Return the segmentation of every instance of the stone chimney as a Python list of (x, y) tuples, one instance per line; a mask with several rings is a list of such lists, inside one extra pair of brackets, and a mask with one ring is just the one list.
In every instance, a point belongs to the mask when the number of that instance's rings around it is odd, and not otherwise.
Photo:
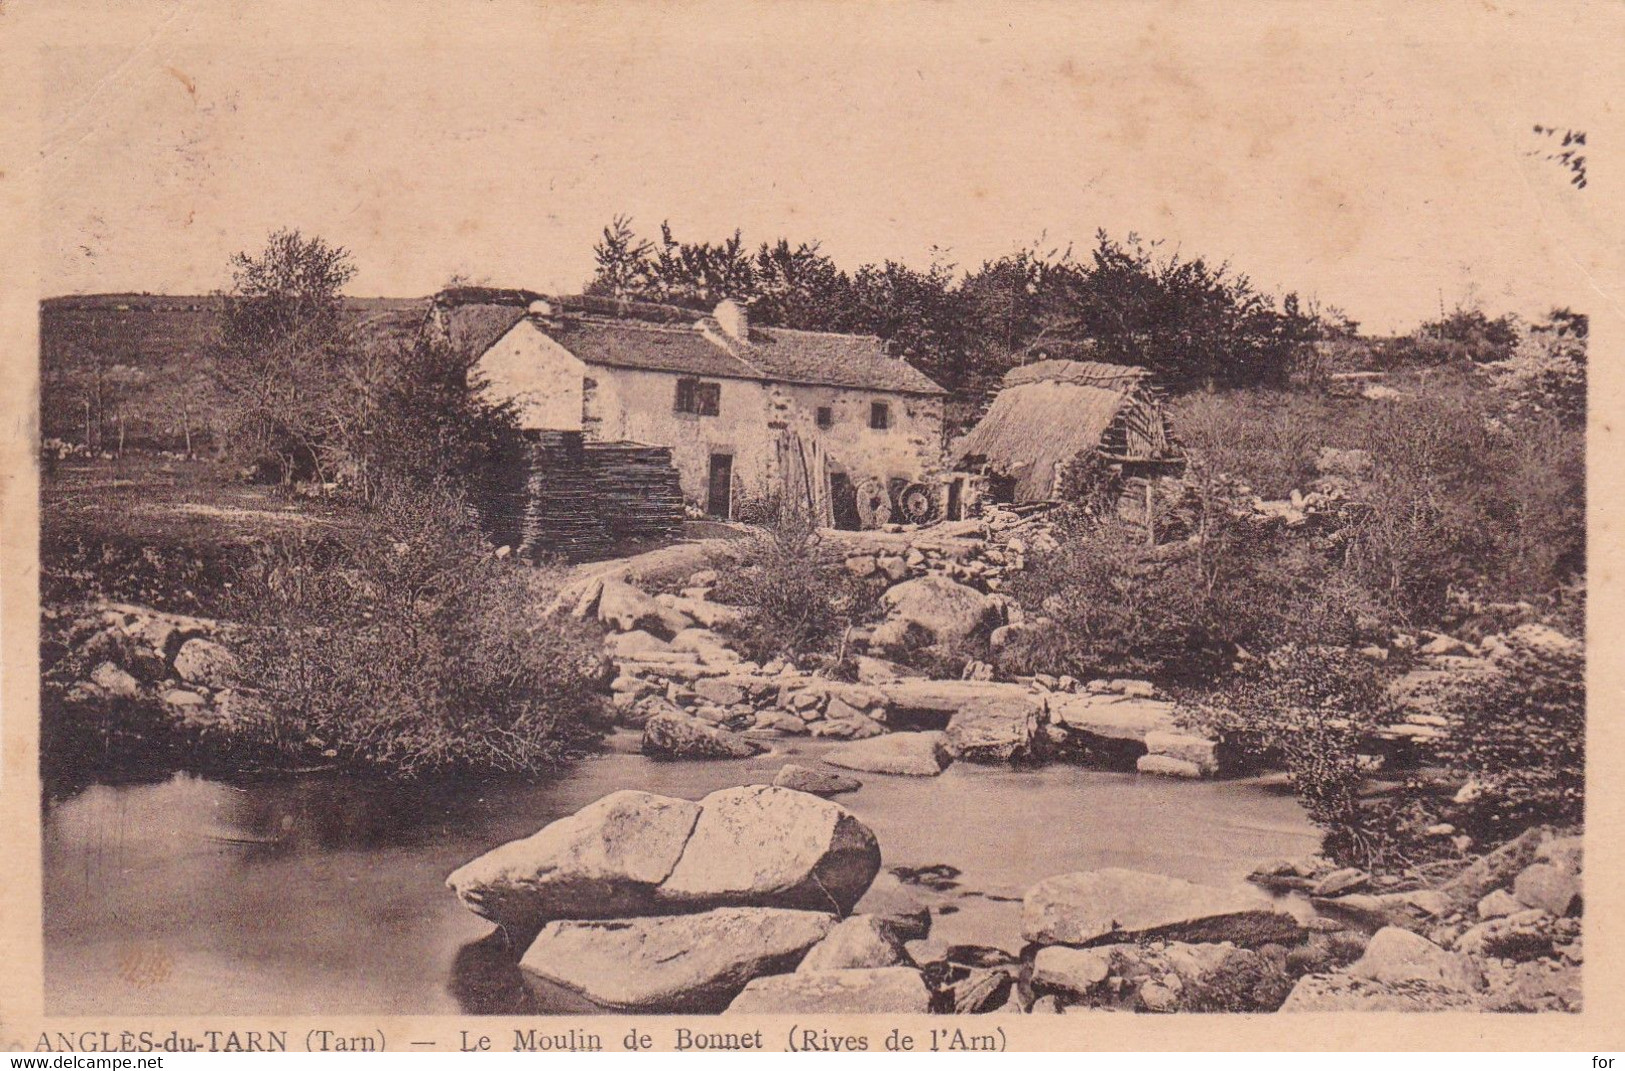
[(744, 305), (728, 297), (721, 301), (714, 309), (713, 316), (724, 334), (735, 341), (749, 342), (749, 314)]

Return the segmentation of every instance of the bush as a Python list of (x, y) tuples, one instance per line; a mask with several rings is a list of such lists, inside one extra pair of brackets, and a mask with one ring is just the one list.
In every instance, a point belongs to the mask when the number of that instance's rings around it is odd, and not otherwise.
[(267, 546), (263, 559), (240, 587), (245, 616), (253, 625), (243, 652), (246, 679), (254, 681), (272, 712), (260, 743), (288, 756), (314, 755), (402, 777), (472, 773), (535, 774), (550, 768), (592, 739), (604, 669), (595, 636), (583, 624), (558, 617), (536, 620), (537, 595), (522, 571), (485, 544), (461, 496), (440, 483), (421, 490), (392, 487), (353, 526), (324, 538), (289, 537)]
[(1583, 821), (1585, 778), (1585, 657), (1582, 643), (1544, 626), (1526, 625), (1512, 632), (1492, 674), (1467, 682), (1445, 696), (1452, 718), (1451, 732), (1440, 751), (1452, 767), (1471, 778), (1455, 820), (1482, 842), (1495, 843), (1537, 823), (1572, 824)]
[(1410, 846), (1411, 801), (1400, 796), (1369, 802), (1360, 793), (1368, 775), (1360, 760), (1359, 747), (1385, 721), (1390, 705), (1381, 677), (1370, 663), (1345, 649), (1287, 646), (1249, 664), (1210, 693), (1187, 702), (1184, 717), (1205, 733), (1215, 734), (1246, 758), (1284, 763), (1294, 789), (1309, 816), (1323, 832), (1323, 853), (1341, 864), (1371, 868), (1394, 864)]
[(1584, 433), (1549, 419), (1510, 419), (1496, 415), (1481, 396), (1443, 395), (1383, 407), (1365, 445), (1374, 455), (1374, 471), (1361, 490), (1371, 510), (1351, 534), (1349, 564), (1352, 574), (1400, 615), (1415, 624), (1451, 624), (1453, 591), (1493, 598), (1529, 598), (1547, 595), (1578, 575), (1584, 566)]
[(1046, 673), (1088, 679), (1095, 677), (1147, 677), (1165, 679), (1206, 676), (1227, 667), (1233, 654), (1230, 631), (1210, 612), (1211, 604), (1193, 559), (1164, 561), (1146, 552), (1143, 535), (1128, 525), (1112, 522), (1065, 531), (1058, 550), (1030, 560), (1027, 570), (1014, 576), (1007, 592), (1032, 616), (1048, 619), (1050, 626), (1021, 630), (998, 654), (999, 667), (1008, 674)]
[(837, 664), (845, 659), (847, 630), (877, 616), (878, 590), (846, 571), (839, 555), (825, 550), (816, 529), (790, 513), (775, 514), (773, 525), (734, 545), (716, 559), (720, 579), (711, 596), (718, 601), (742, 608), (742, 621), (727, 631), (747, 657), (760, 663), (780, 657), (801, 661), (811, 658)]

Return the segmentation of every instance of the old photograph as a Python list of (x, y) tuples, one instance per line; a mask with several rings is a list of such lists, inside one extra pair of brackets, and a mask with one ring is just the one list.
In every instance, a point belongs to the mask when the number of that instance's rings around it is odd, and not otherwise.
[(1575, 50), (1590, 5), (1092, 4), (479, 4), (152, 4), (34, 11), (39, 112), (37, 317), (38, 633), (39, 915), (45, 1016), (531, 1016), (562, 1037), (578, 1015), (957, 1017), (1358, 1012), (1582, 1014), (1598, 963), (1586, 961), (1588, 341), (1609, 285), (1588, 158), (1591, 70)]

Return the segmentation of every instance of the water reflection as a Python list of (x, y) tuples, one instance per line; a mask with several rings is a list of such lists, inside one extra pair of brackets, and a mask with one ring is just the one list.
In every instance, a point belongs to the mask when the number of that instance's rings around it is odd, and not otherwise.
[[(524, 835), (617, 789), (636, 788), (693, 799), (725, 786), (769, 780), (791, 752), (745, 760), (655, 764), (636, 755), (610, 754), (584, 761), (550, 783), (397, 788), (326, 775), (234, 785), (183, 774), (157, 784), (94, 785), (47, 808), (43, 823), (47, 1006), (52, 1014), (454, 1014), (515, 1014), (591, 1010), (577, 995), (529, 986), (519, 976), (516, 951), (444, 889), (445, 874), (496, 844)], [(1025, 772), (956, 766), (931, 780), (862, 775), (863, 789), (840, 800), (875, 830), (889, 868), (901, 868), (942, 904), (935, 918), (932, 942), (1002, 947), (1018, 941), (1020, 894), (1053, 873), (1104, 866), (1129, 866), (1211, 883), (1237, 880), (1261, 859), (1303, 854), (1317, 837), (1293, 800), (1245, 783), (1184, 783), (1058, 766)], [(140, 988), (118, 975), (133, 950), (158, 947), (171, 958), (164, 972), (142, 971)], [(800, 762), (817, 762), (819, 742), (795, 744)]]

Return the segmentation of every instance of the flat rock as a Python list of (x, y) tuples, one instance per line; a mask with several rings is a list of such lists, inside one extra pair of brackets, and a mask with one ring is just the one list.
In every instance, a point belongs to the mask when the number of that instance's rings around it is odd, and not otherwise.
[(661, 605), (640, 589), (622, 580), (610, 578), (603, 581), (597, 607), (598, 618), (602, 623), (622, 632), (641, 630), (666, 638), (672, 636), (690, 626), (692, 622), (687, 616)]
[(650, 716), (644, 724), (642, 752), (652, 757), (682, 759), (717, 759), (750, 757), (767, 750), (765, 746), (730, 731), (708, 723), (702, 719), (675, 712), (666, 711)]
[(721, 678), (710, 678), (695, 681), (691, 688), (698, 696), (710, 702), (724, 707), (745, 702), (748, 697), (748, 692), (743, 684)]
[(755, 977), (792, 970), (809, 948), (818, 943), (836, 924), (832, 915), (815, 912), (756, 907), (730, 907), (697, 914), (595, 921), (555, 921), (545, 926), (520, 961), (521, 974), (567, 988), (602, 1007), (616, 1011), (712, 1013), (722, 1010)]
[[(773, 784), (780, 787), (825, 797), (856, 791), (862, 787), (862, 782), (855, 778), (829, 771), (819, 770), (791, 763), (781, 767), (774, 779)], [(781, 716), (799, 726), (804, 725), (797, 718)]]
[(1474, 1009), (1476, 1005), (1473, 995), (1458, 989), (1417, 984), (1398, 986), (1340, 973), (1307, 975), (1298, 981), (1279, 1010), (1283, 1012), (1332, 1012), (1351, 1011), (1362, 1012), (1385, 1011), (1408, 1012), (1462, 1010)]
[(943, 734), (939, 732), (898, 732), (852, 742), (832, 750), (822, 757), (825, 762), (838, 767), (876, 773), (912, 776), (936, 776), (953, 761), (943, 745)]
[(888, 684), (899, 680), (924, 677), (920, 672), (895, 662), (871, 656), (861, 655), (855, 657), (858, 680), (862, 683), (872, 685)]
[(707, 629), (713, 629), (735, 625), (741, 620), (741, 612), (736, 608), (702, 599), (680, 596), (667, 593), (655, 596), (655, 601), (666, 608), (685, 615)]
[(1385, 894), (1350, 894), (1332, 898), (1313, 898), (1311, 902), (1317, 908), (1348, 916), (1373, 926), (1393, 925), (1414, 930), (1422, 928), (1450, 913), (1454, 902), (1442, 891), (1425, 889)]
[(798, 972), (812, 971), (880, 968), (902, 965), (913, 966), (910, 958), (896, 934), (883, 920), (872, 916), (856, 915), (842, 921), (817, 945), (812, 948), (797, 968)]
[(882, 873), (875, 880), (857, 905), (857, 910), (874, 920), (899, 940), (905, 942), (923, 940), (929, 936), (932, 924), (930, 909), (913, 889), (903, 883), (894, 874)]
[(919, 971), (908, 967), (888, 967), (879, 969), (811, 971), (757, 978), (726, 1008), (729, 1014), (924, 1014), (930, 1011), (930, 994)]
[(1152, 755), (1168, 757), (1195, 765), (1202, 776), (1213, 776), (1221, 770), (1220, 743), (1192, 734), (1156, 730), (1146, 733), (1144, 740), (1148, 751)]
[(1086, 996), (1105, 984), (1112, 971), (1116, 953), (1112, 947), (1076, 948), (1059, 945), (1040, 948), (1034, 956), (1031, 981), (1035, 987), (1059, 991), (1078, 996)]
[(1020, 696), (977, 697), (966, 702), (951, 717), (944, 735), (944, 747), (955, 760), (987, 764), (1008, 764), (1033, 758), (1044, 708), (1034, 695), (1025, 693)]
[(1302, 929), (1293, 917), (1275, 908), (1266, 895), (1248, 886), (1225, 888), (1200, 885), (1174, 878), (1119, 868), (1062, 874), (1045, 880), (1028, 891), (1023, 901), (1022, 934), (1027, 941), (1040, 944), (1091, 945), (1150, 938), (1198, 942), (1230, 941), (1249, 948), (1264, 943), (1291, 943), (1301, 938)]
[(655, 887), (665, 880), (676, 866), (700, 816), (700, 805), (684, 800), (629, 790), (610, 794), (570, 816), (547, 825), (531, 836), (504, 844), (460, 867), (445, 882), (467, 908), (515, 933), (529, 934), (548, 921), (561, 918), (600, 918), (642, 913), (653, 908)]
[(945, 726), (954, 713), (973, 703), (1005, 701), (1013, 704), (1037, 702), (1038, 698), (1024, 686), (1006, 682), (931, 680), (916, 678), (875, 685), (890, 709), (913, 715), (919, 720), (931, 721)]
[(817, 796), (773, 786), (750, 785), (713, 792), (700, 801), (701, 813), (681, 858), (656, 894), (661, 903), (676, 908), (741, 904), (834, 911), (845, 916), (866, 891), (880, 868), (880, 851), (872, 831), (847, 810)]
[(1136, 771), (1143, 774), (1190, 779), (1200, 779), (1204, 777), (1203, 768), (1197, 763), (1167, 755), (1156, 755), (1148, 754), (1139, 756), (1136, 760)]
[(1338, 896), (1355, 890), (1367, 884), (1371, 878), (1363, 871), (1353, 867), (1336, 870), (1320, 879), (1313, 887), (1311, 891), (1314, 896)]
[(1073, 732), (1110, 740), (1123, 740), (1144, 743), (1148, 735), (1155, 732), (1179, 734), (1180, 730), (1175, 721), (1175, 703), (1147, 698), (1128, 698), (1108, 693), (1052, 694), (1048, 703), (1050, 721)]

